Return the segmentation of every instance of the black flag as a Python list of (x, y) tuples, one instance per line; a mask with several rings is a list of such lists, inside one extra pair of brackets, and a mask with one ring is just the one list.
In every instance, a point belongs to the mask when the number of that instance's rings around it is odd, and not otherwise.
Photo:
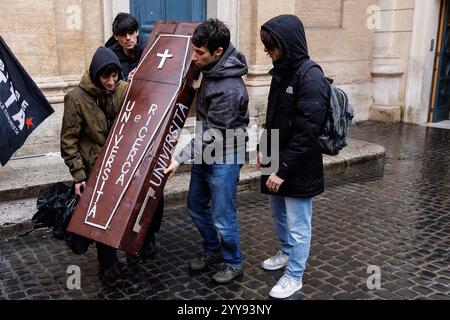
[(0, 161), (3, 167), (6, 164), (14, 152), (22, 146), (27, 138), (36, 127), (54, 112), (46, 98), (31, 78), (12, 53), (0, 35)]

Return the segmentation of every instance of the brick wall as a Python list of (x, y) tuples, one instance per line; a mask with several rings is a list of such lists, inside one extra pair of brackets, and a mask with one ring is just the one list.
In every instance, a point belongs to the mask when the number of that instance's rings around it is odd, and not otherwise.
[(33, 78), (61, 76), (73, 74), (79, 75), (87, 67), (93, 52), (98, 45), (102, 44), (103, 36), (103, 13), (101, 0), (41, 0), (37, 1), (29, 0), (1, 0), (0, 5), (0, 33), (18, 58)]
[(304, 23), (311, 57), (321, 64), (327, 75), (335, 79), (338, 84), (348, 91), (357, 112), (356, 120), (363, 120), (368, 119), (369, 109), (372, 102), (371, 81), (371, 67), (374, 31), (367, 28), (367, 7), (375, 2), (374, 0), (299, 0), (290, 1), (272, 0), (251, 0), (249, 1), (241, 1), (240, 48), (246, 55), (250, 66), (250, 72), (247, 78), (253, 113), (265, 117), (266, 102), (270, 78), (265, 74), (272, 66), (270, 60), (264, 52), (259, 37), (260, 26), (269, 19), (279, 14), (296, 14)]
[(59, 139), (63, 110), (62, 98), (65, 92), (79, 81), (81, 74), (88, 68), (92, 56), (96, 48), (103, 43), (103, 9), (102, 0), (1, 0), (0, 5), (0, 33), (24, 67), (41, 88), (55, 109), (55, 113), (33, 132), (25, 144), (15, 155), (18, 156), (55, 151), (59, 151)]
[[(374, 91), (371, 71), (375, 55), (386, 55), (386, 49), (389, 56), (399, 57), (404, 71), (398, 91), (399, 101), (403, 103), (405, 89), (414, 0), (388, 1), (384, 0), (246, 0), (240, 1), (239, 30), (239, 48), (246, 56), (250, 71), (246, 79), (250, 97), (250, 107), (251, 115), (257, 117), (260, 124), (265, 117), (267, 97), (270, 79), (266, 72), (272, 67), (270, 60), (264, 52), (259, 37), (259, 28), (267, 20), (279, 14), (286, 13), (298, 15), (304, 21), (311, 57), (322, 65), (327, 75), (335, 79), (338, 84), (348, 91), (352, 102), (356, 110), (356, 120), (367, 120), (373, 100)], [(55, 108), (56, 113), (37, 130), (18, 153), (18, 155), (59, 150), (59, 133), (62, 114), (62, 97), (69, 88), (77, 83), (82, 72), (88, 68), (92, 55), (96, 48), (104, 42), (103, 0), (1, 0), (0, 5), (0, 33), (29, 73), (41, 87)], [(382, 29), (373, 31), (366, 26), (369, 15), (366, 9), (373, 4), (381, 6)]]
[(51, 76), (57, 74), (58, 68), (57, 60), (56, 39), (54, 20), (54, 0), (29, 1), (25, 0), (2, 0), (0, 3), (0, 33), (17, 57), (32, 76)]

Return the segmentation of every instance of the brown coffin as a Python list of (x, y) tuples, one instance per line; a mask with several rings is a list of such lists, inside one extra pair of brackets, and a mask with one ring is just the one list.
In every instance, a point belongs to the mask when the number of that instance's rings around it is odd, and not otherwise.
[(122, 250), (135, 256), (142, 245), (167, 179), (163, 172), (170, 162), (172, 152), (177, 142), (179, 130), (183, 127), (195, 94), (193, 87), (194, 82), (200, 73), (192, 66), (190, 36), (197, 25), (196, 23), (180, 23), (171, 21), (157, 23), (149, 39), (136, 72), (131, 83), (121, 110), (116, 119), (106, 142), (90, 176), (87, 185), (68, 227), (69, 231)]

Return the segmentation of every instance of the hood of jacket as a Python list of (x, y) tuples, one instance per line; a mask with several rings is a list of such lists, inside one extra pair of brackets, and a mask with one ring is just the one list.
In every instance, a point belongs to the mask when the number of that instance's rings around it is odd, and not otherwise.
[(203, 70), (202, 72), (205, 78), (219, 78), (240, 77), (248, 73), (248, 68), (246, 62), (245, 56), (241, 53), (230, 43), (227, 49), (218, 62), (209, 70)]
[(119, 61), (116, 55), (109, 49), (103, 47), (99, 47), (93, 57), (89, 70), (84, 73), (80, 82), (79, 87), (88, 93), (95, 99), (97, 105), (103, 110), (109, 110), (114, 102), (114, 96), (121, 81), (119, 76), (116, 86), (113, 91), (109, 91), (104, 88), (100, 83), (95, 81), (95, 79), (98, 79), (99, 74), (98, 74), (101, 69), (110, 64), (114, 64), (121, 70)]
[(98, 74), (100, 70), (108, 65), (113, 64), (117, 66), (120, 71), (119, 78), (120, 80), (121, 76), (121, 65), (119, 60), (115, 53), (111, 50), (107, 48), (103, 47), (99, 47), (96, 51), (92, 59), (89, 69), (89, 73), (91, 81), (96, 85), (99, 74)]
[(112, 96), (116, 90), (117, 87), (111, 92), (101, 88), (92, 81), (89, 70), (88, 72), (87, 70), (83, 75), (79, 84), (80, 89), (81, 88), (92, 96), (97, 98), (109, 96)]
[(275, 70), (279, 69), (283, 69), (286, 71), (290, 70), (296, 72), (298, 68), (305, 60), (309, 59), (309, 55), (304, 27), (298, 16), (286, 14), (275, 17), (263, 24), (261, 28), (265, 29), (274, 35), (282, 46), (283, 52), (283, 56), (274, 63)]

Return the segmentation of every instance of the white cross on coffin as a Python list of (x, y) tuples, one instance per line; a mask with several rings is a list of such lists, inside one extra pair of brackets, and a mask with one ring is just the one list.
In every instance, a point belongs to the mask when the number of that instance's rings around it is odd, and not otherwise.
[(174, 56), (171, 54), (169, 54), (169, 50), (167, 48), (164, 53), (165, 54), (159, 53), (156, 55), (161, 58), (162, 58), (160, 63), (158, 67), (158, 69), (162, 69), (165, 63), (167, 58), (171, 58)]

